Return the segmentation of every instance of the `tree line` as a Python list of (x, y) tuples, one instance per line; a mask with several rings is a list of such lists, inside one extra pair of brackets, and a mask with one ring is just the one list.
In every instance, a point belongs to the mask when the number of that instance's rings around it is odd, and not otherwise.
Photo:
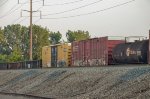
[[(9, 62), (24, 61), (29, 60), (29, 48), (30, 38), (29, 27), (20, 25), (21, 24), (12, 24), (14, 25), (9, 25), (4, 27), (3, 30), (1, 27), (0, 30), (0, 62)], [(41, 59), (42, 54), (41, 56), (42, 48), (44, 46), (48, 46), (51, 44), (57, 44), (62, 42), (62, 35), (59, 31), (55, 32), (49, 30), (48, 28), (37, 25), (33, 25), (33, 45), (33, 60), (37, 60)], [(66, 32), (66, 36), (67, 40), (66, 42), (70, 43), (74, 41), (77, 41), (86, 39), (90, 38), (89, 32), (88, 31), (84, 31), (80, 30), (74, 31), (69, 30)]]

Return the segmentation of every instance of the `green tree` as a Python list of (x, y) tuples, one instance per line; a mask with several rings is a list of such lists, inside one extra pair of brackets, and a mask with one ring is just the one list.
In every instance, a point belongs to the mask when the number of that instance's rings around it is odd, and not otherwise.
[(57, 32), (50, 32), (49, 36), (50, 42), (50, 43), (55, 44), (56, 44), (60, 43), (61, 37), (62, 39), (62, 35), (59, 31)]
[[(3, 31), (4, 36), (4, 40), (5, 38), (3, 48), (4, 48), (11, 53), (7, 53), (9, 54), (10, 57), (9, 57), (11, 62), (13, 62), (13, 59), (15, 60), (14, 61), (17, 61), (16, 59), (18, 59), (19, 62), (20, 60), (21, 61), (20, 59), (24, 60), (23, 59), (24, 55), (27, 55), (23, 52), (25, 52), (26, 49), (27, 51), (26, 42), (28, 42), (29, 37), (24, 37), (29, 35), (27, 35), (28, 33), (28, 28), (24, 26), (22, 26), (19, 24), (12, 24), (14, 25), (9, 25), (5, 27), (4, 28), (4, 33)], [(12, 58), (10, 55), (13, 55), (15, 57), (14, 54), (17, 54), (17, 56), (21, 57), (21, 58)], [(17, 53), (13, 52), (15, 51), (19, 52)], [(18, 55), (19, 54), (21, 55)]]
[(20, 61), (24, 60), (22, 59), (23, 57), (22, 56), (21, 49), (17, 48), (19, 47), (14, 47), (14, 49), (10, 55), (9, 54), (8, 62), (13, 62)]
[(21, 47), (20, 42), (21, 44), (21, 36), (22, 38), (21, 33), (21, 25), (17, 24), (18, 25), (9, 25), (5, 27), (4, 28), (4, 36), (6, 40), (6, 43), (9, 47), (10, 48), (13, 50), (14, 46), (16, 46), (20, 48)]
[(1, 54), (0, 55), (0, 63), (8, 62), (7, 61), (7, 57), (9, 56)]
[[(26, 60), (30, 59), (29, 58), (29, 48), (30, 40), (29, 27), (18, 25), (20, 24), (12, 24), (14, 25), (9, 25), (5, 27), (4, 27), (3, 31), (0, 27), (0, 59), (5, 60), (11, 62)], [(32, 43), (33, 49), (33, 58), (34, 60), (39, 59), (41, 59), (41, 54), (43, 45), (44, 46), (48, 46), (50, 44), (49, 39), (49, 35), (50, 33), (48, 29), (37, 25), (33, 25), (33, 45)], [(7, 59), (4, 58), (8, 57), (7, 58)]]
[(34, 60), (39, 59), (41, 59), (42, 51), (42, 47), (44, 46), (48, 46), (50, 44), (49, 41), (49, 34), (50, 34), (48, 29), (47, 28), (43, 28), (43, 27), (37, 25), (33, 25), (33, 58)]
[(68, 30), (68, 33), (67, 31), (66, 35), (68, 42), (78, 41), (88, 39), (90, 38), (89, 32), (87, 31), (80, 31), (82, 30), (74, 31)]
[(4, 44), (4, 37), (2, 28), (0, 28), (0, 63), (6, 62), (6, 59), (7, 55), (5, 55), (5, 50), (3, 46)]
[(2, 28), (0, 28), (0, 63), (7, 62), (8, 57), (7, 59), (9, 52), (10, 54), (10, 49), (9, 51), (7, 46), (5, 46), (6, 42), (5, 44), (4, 32)]
[(28, 28), (24, 26), (22, 26), (21, 33), (22, 33), (21, 46), (21, 50), (23, 57), (22, 59), (24, 60), (28, 60), (29, 58), (29, 47), (30, 41), (29, 43), (30, 40), (30, 38), (29, 35), (30, 37), (29, 32), (29, 28)]
[(4, 40), (4, 38), (3, 31), (0, 27), (0, 45)]

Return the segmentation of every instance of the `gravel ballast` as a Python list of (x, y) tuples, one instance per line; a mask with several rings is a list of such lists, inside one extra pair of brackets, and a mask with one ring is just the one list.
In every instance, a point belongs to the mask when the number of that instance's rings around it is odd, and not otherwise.
[(127, 99), (125, 98), (131, 99), (129, 98), (136, 99), (150, 99), (150, 67), (148, 66), (122, 66), (124, 67), (119, 66), (115, 67), (116, 66), (110, 67), (90, 67), (68, 68), (55, 68), (41, 69), (19, 70), (1, 70), (0, 73), (0, 92), (24, 94), (36, 96), (46, 97), (50, 98), (61, 99)]

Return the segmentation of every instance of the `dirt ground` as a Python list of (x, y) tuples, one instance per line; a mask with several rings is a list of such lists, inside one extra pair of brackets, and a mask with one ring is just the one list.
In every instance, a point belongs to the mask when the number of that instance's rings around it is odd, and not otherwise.
[(1, 70), (0, 73), (0, 92), (15, 93), (32, 95), (52, 98), (59, 99), (150, 99), (150, 66), (127, 66), (120, 67), (122, 66), (119, 66), (115, 67), (93, 67), (65, 68), (57, 68), (59, 69), (53, 68), (48, 69), (22, 70)]

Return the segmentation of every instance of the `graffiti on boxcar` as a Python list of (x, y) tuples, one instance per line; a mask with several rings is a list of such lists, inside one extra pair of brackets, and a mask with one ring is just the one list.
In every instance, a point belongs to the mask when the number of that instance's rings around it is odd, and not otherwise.
[(106, 58), (101, 58), (99, 59), (93, 59), (89, 60), (91, 59), (85, 60), (78, 60), (74, 61), (73, 65), (76, 66), (95, 66), (108, 65), (105, 63), (107, 63), (105, 59)]
[(65, 67), (67, 65), (65, 60), (61, 60), (57, 62), (57, 67)]
[(73, 46), (73, 52), (77, 52), (78, 50), (78, 46)]
[(105, 58), (102, 58), (98, 59), (92, 59), (90, 63), (91, 63), (91, 67), (93, 64), (95, 66), (106, 65), (106, 63)]
[(127, 48), (126, 53), (127, 56), (133, 55), (137, 55), (140, 56), (141, 55), (141, 51), (138, 51), (132, 50), (129, 48)]

